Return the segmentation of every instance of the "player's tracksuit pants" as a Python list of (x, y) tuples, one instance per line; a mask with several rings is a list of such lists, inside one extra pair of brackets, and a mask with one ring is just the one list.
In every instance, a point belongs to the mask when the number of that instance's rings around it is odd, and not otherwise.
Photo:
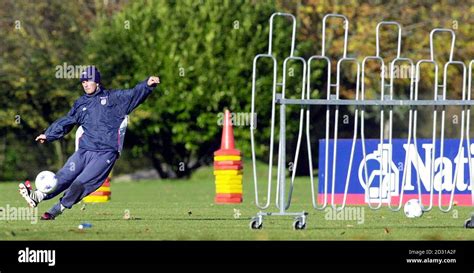
[(75, 204), (82, 200), (85, 197), (99, 188), (108, 176), (111, 171), (114, 164), (118, 157), (118, 152), (104, 151), (90, 151), (79, 149), (69, 158), (63, 168), (56, 173), (58, 184), (56, 190), (46, 195), (44, 199), (45, 200), (53, 198), (65, 190), (63, 197), (61, 197), (60, 202), (63, 206), (70, 209)]

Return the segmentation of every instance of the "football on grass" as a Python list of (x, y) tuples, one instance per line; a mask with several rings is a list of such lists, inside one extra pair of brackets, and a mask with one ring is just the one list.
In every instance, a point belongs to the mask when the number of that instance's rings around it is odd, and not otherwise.
[(404, 210), (405, 214), (408, 218), (412, 218), (421, 217), (423, 213), (422, 207), (418, 199), (410, 199), (405, 203)]

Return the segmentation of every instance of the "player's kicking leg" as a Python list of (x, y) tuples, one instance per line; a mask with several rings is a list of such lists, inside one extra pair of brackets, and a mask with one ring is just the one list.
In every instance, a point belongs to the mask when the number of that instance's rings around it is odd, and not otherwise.
[[(30, 207), (37, 207), (40, 202), (51, 199), (58, 195), (68, 188), (74, 180), (80, 173), (84, 167), (84, 159), (83, 155), (85, 151), (79, 150), (74, 153), (68, 160), (61, 170), (56, 173), (56, 176), (58, 180), (58, 184), (56, 190), (48, 194), (43, 193), (37, 190), (33, 190), (30, 182), (28, 181), (19, 184), (19, 190), (20, 194), (25, 200)], [(51, 220), (65, 208), (59, 205), (53, 207), (50, 212), (44, 213), (40, 220)]]
[(111, 171), (118, 156), (118, 154), (114, 152), (99, 152), (85, 151), (84, 157), (88, 163), (70, 186), (64, 191), (64, 196), (60, 198), (59, 202), (57, 203), (41, 216), (41, 220), (53, 220), (67, 208), (69, 209), (85, 197), (99, 188), (108, 176)]

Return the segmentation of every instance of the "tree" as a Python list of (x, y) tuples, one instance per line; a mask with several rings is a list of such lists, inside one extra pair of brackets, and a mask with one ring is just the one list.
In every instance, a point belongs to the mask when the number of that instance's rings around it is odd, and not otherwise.
[(34, 138), (44, 130), (56, 119), (66, 114), (71, 107), (74, 100), (83, 93), (76, 74), (70, 77), (66, 74), (60, 75), (56, 73), (64, 67), (86, 65), (82, 52), (89, 32), (94, 25), (96, 16), (101, 15), (112, 14), (120, 5), (119, 1), (115, 4), (104, 5), (97, 1), (71, 1), (66, 4), (62, 1), (19, 1), (7, 0), (2, 2), (2, 9), (0, 9), (0, 79), (0, 179), (19, 179), (33, 176), (41, 169), (48, 168), (59, 169), (65, 161), (65, 156), (73, 150), (73, 135), (68, 135), (64, 141), (54, 143), (43, 147), (34, 143)]
[[(114, 17), (102, 20), (92, 34), (92, 39), (88, 45), (88, 55), (92, 63), (96, 64), (104, 76), (106, 86), (110, 88), (130, 88), (149, 75), (157, 73), (161, 77), (162, 85), (131, 115), (126, 144), (133, 146), (133, 154), (149, 156), (161, 177), (179, 177), (188, 176), (193, 170), (212, 161), (212, 153), (219, 148), (221, 129), (218, 123), (219, 116), (226, 107), (233, 112), (250, 112), (251, 73), (252, 61), (256, 53), (265, 53), (267, 49), (268, 19), (275, 10), (273, 1), (179, 1), (155, 1), (133, 3)], [(249, 126), (235, 129), (238, 145), (249, 156)], [(281, 38), (288, 33), (284, 31), (275, 35), (275, 42), (289, 43)], [(265, 85), (272, 80), (268, 77), (261, 77), (258, 85)], [(266, 88), (264, 97), (271, 98), (271, 92)], [(259, 109), (267, 113), (270, 104)], [(269, 137), (267, 127), (262, 138)]]

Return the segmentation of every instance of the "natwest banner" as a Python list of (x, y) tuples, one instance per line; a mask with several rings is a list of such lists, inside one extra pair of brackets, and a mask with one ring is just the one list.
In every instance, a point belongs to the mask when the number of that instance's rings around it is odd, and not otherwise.
[[(355, 146), (352, 165), (350, 169), (349, 163), (352, 144), (352, 139), (340, 139), (337, 143), (337, 152), (335, 177), (334, 202), (338, 204), (342, 203), (348, 174), (349, 176), (346, 204), (365, 204), (369, 202), (376, 205), (380, 202), (386, 204), (391, 202), (392, 206), (399, 203), (401, 193), (403, 189), (403, 203), (410, 199), (418, 198), (418, 188), (421, 193), (423, 204), (428, 205), (430, 201), (430, 196), (433, 180), (433, 205), (437, 206), (440, 190), (442, 206), (447, 206), (450, 200), (451, 192), (454, 186), (454, 203), (458, 205), (472, 205), (471, 188), (469, 177), (469, 165), (470, 165), (474, 177), (474, 142), (470, 146), (471, 164), (467, 164), (469, 159), (466, 140), (458, 155), (460, 139), (448, 139), (444, 141), (443, 155), (441, 158), (439, 139), (435, 144), (435, 153), (433, 157), (433, 145), (431, 139), (418, 139), (416, 145), (412, 142), (409, 146), (406, 139), (392, 139), (392, 148), (387, 141), (381, 145), (379, 139), (369, 139), (365, 141), (366, 155), (364, 159), (361, 140), (357, 140)], [(326, 142), (323, 138), (319, 143), (319, 189), (318, 202), (322, 204), (326, 175), (327, 181), (328, 202), (331, 203), (333, 152), (334, 140), (329, 140), (328, 162), (325, 162), (325, 148)], [(434, 175), (430, 177), (431, 164), (434, 163)], [(328, 174), (325, 174), (325, 164), (328, 164)], [(392, 151), (392, 157), (390, 161), (390, 147)], [(367, 175), (364, 169), (365, 163), (367, 167)]]

